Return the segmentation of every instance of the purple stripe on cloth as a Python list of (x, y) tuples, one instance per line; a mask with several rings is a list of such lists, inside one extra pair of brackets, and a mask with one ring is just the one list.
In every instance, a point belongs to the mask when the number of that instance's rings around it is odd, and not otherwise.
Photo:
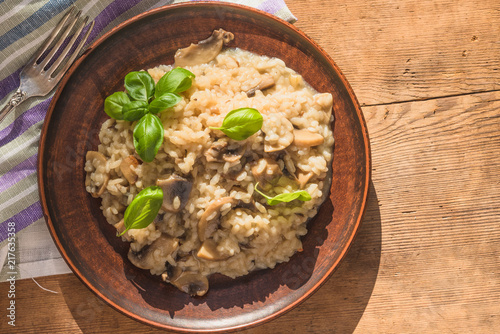
[(89, 41), (93, 41), (100, 32), (110, 23), (117, 18), (122, 14), (138, 4), (143, 0), (130, 0), (128, 1), (116, 0), (110, 4), (94, 19), (95, 25), (93, 30), (89, 36)]
[(19, 136), (32, 126), (37, 123), (43, 120), (45, 116), (49, 106), (51, 98), (48, 99), (29, 109), (19, 116), (14, 122), (10, 124), (4, 129), (0, 131), (0, 147), (5, 145)]
[(257, 8), (261, 10), (265, 11), (271, 14), (275, 14), (276, 13), (284, 7), (284, 3), (281, 1), (271, 0), (267, 0), (259, 5)]
[(8, 94), (14, 90), (19, 87), (20, 81), (19, 75), (21, 71), (22, 68), (19, 68), (13, 73), (5, 78), (1, 81), (0, 82), (0, 100), (1, 100)]
[(9, 228), (8, 223), (13, 223), (14, 227), (16, 233), (27, 227), (39, 219), (43, 218), (43, 214), (40, 202), (36, 202), (17, 214), (0, 224), (0, 243), (8, 238)]
[(4, 191), (22, 179), (36, 172), (37, 168), (36, 163), (37, 165), (37, 153), (29, 158), (23, 161), (19, 164), (0, 177), (0, 192)]

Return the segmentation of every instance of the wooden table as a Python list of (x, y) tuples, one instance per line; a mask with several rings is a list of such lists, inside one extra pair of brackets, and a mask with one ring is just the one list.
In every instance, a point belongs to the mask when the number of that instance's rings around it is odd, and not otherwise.
[[(500, 326), (500, 2), (496, 0), (369, 0), (363, 1), (287, 0), (290, 9), (300, 19), (295, 25), (318, 42), (334, 59), (350, 82), (362, 106), (370, 134), (373, 163), (373, 179), (368, 206), (360, 232), (342, 264), (322, 288), (303, 304), (281, 317), (244, 333), (499, 333)], [(55, 294), (40, 289), (31, 279), (18, 281), (16, 298), (17, 314), (15, 333), (96, 333), (100, 332), (151, 333), (162, 332), (130, 319), (101, 302), (72, 274), (36, 279), (43, 287), (59, 292)], [(7, 295), (8, 283), (1, 283), (0, 288), (1, 299)], [(8, 330), (4, 316), (0, 323), (0, 333)]]

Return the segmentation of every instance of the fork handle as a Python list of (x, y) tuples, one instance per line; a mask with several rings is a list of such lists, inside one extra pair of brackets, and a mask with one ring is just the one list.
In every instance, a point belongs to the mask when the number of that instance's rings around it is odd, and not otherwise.
[(15, 107), (27, 99), (27, 94), (19, 88), (18, 88), (7, 104), (8, 105), (4, 106), (0, 112), (0, 122), (4, 121), (3, 120), (10, 111)]

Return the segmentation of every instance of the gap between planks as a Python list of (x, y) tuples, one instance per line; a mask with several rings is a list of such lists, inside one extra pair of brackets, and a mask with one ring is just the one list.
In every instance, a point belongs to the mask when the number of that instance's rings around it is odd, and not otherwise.
[(434, 100), (441, 99), (457, 97), (471, 95), (478, 95), (487, 93), (491, 93), (500, 92), (500, 90), (486, 90), (482, 91), (472, 92), (466, 93), (462, 93), (454, 94), (439, 96), (434, 97), (422, 98), (407, 100), (395, 101), (383, 103), (371, 104), (360, 104), (361, 108), (365, 107), (384, 106), (400, 104), (406, 103), (419, 102)]

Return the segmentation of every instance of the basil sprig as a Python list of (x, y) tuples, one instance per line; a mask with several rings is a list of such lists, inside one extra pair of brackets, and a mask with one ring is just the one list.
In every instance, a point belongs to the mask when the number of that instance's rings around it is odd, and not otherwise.
[(259, 111), (253, 108), (240, 108), (231, 111), (226, 115), (224, 119), (221, 127), (209, 127), (212, 129), (220, 130), (226, 134), (231, 139), (240, 141), (246, 139), (261, 129), (263, 122), (263, 118)]
[(153, 161), (163, 141), (163, 137), (164, 131), (162, 123), (158, 117), (151, 114), (157, 114), (175, 105), (183, 99), (178, 93), (182, 92), (190, 88), (195, 75), (189, 71), (181, 68), (175, 68), (164, 75), (156, 85), (152, 77), (145, 71), (131, 72), (126, 75), (124, 81), (126, 92), (116, 92), (106, 98), (104, 105), (104, 111), (112, 118), (119, 120), (135, 121), (139, 120), (134, 129), (133, 137), (136, 151), (144, 162), (149, 162)]
[(143, 189), (134, 199), (125, 211), (124, 218), (124, 224), (126, 229), (118, 236), (122, 235), (130, 229), (139, 229), (147, 227), (152, 222), (153, 222), (159, 211), (163, 202), (163, 191), (161, 187), (155, 186), (150, 186), (150, 187)]
[(258, 186), (259, 182), (257, 182), (254, 188), (256, 192), (263, 196), (267, 200), (267, 204), (271, 205), (271, 206), (284, 202), (290, 202), (296, 199), (300, 200), (301, 201), (309, 201), (311, 200), (311, 196), (307, 191), (303, 190), (297, 191), (290, 193), (284, 193), (277, 195), (273, 197), (269, 196), (258, 190)]

